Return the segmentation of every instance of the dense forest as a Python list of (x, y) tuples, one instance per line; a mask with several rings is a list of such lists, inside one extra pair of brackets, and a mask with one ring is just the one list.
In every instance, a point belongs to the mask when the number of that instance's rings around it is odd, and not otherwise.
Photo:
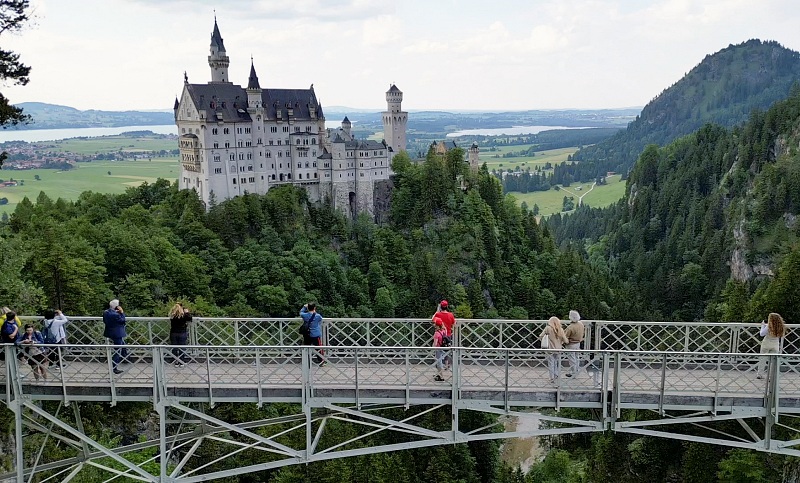
[(664, 145), (684, 135), (690, 134), (709, 122), (732, 128), (745, 121), (753, 110), (764, 110), (777, 101), (785, 98), (793, 84), (800, 78), (800, 54), (772, 41), (762, 41), (754, 39), (737, 45), (732, 45), (714, 54), (709, 55), (680, 80), (665, 90), (644, 107), (641, 113), (625, 130), (598, 144), (586, 147), (577, 152), (573, 159), (580, 162), (580, 173), (576, 179), (591, 179), (610, 171), (626, 174), (647, 144)]
[(800, 179), (798, 149), (800, 138), (800, 88), (795, 87), (789, 99), (776, 104), (766, 112), (754, 112), (746, 125), (728, 130), (719, 126), (709, 125), (662, 148), (650, 144), (642, 153), (629, 178), (625, 197), (616, 204), (606, 209), (579, 208), (573, 216), (553, 216), (548, 223), (560, 241), (567, 245), (585, 247), (587, 257), (603, 266), (613, 277), (631, 285), (649, 305), (649, 316), (666, 320), (759, 321), (768, 310), (778, 311), (791, 321), (800, 320), (796, 290), (789, 281), (798, 276), (797, 215), (800, 211)]

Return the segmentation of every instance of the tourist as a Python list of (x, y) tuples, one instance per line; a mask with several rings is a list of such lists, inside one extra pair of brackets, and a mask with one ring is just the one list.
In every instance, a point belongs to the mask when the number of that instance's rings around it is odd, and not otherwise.
[(577, 376), (580, 370), (580, 354), (578, 351), (585, 335), (585, 330), (584, 325), (580, 320), (580, 314), (575, 310), (570, 310), (569, 315), (570, 323), (564, 332), (568, 340), (566, 348), (574, 351), (568, 353), (568, 358), (570, 366), (570, 371), (565, 375), (569, 377)]
[[(766, 322), (762, 321), (762, 325), (760, 330), (759, 335), (763, 337), (760, 349), (760, 354), (776, 354), (780, 353), (781, 345), (781, 339), (786, 335), (786, 327), (783, 319), (778, 313), (770, 313)], [(764, 376), (767, 357), (760, 357), (758, 365), (757, 378), (761, 380)]]
[[(454, 339), (454, 329), (456, 324), (456, 320), (453, 314), (450, 310), (449, 304), (447, 300), (441, 300), (437, 308), (437, 310), (431, 318), (435, 325), (437, 320), (441, 321), (441, 323), (446, 331), (446, 335), (450, 338), (451, 344)], [(444, 360), (445, 364), (445, 369), (449, 369), (452, 361), (447, 351), (443, 351), (445, 354)]]
[(447, 337), (447, 331), (443, 324), (441, 319), (435, 318), (434, 323), (436, 327), (433, 337), (433, 346), (435, 348), (435, 365), (437, 373), (433, 379), (438, 382), (444, 381), (444, 372), (446, 369), (446, 361), (445, 350), (442, 348), (446, 346), (444, 342)]
[(125, 345), (126, 329), (126, 320), (124, 312), (117, 299), (109, 301), (109, 308), (104, 311), (103, 316), (103, 321), (105, 326), (104, 335), (109, 341), (109, 343), (119, 347), (114, 348), (112, 359), (113, 373), (120, 374), (123, 372), (118, 366), (123, 359), (127, 361), (128, 353), (126, 347), (120, 347)]
[[(317, 312), (315, 303), (308, 303), (303, 306), (300, 311), (300, 316), (303, 320), (303, 325), (307, 326), (307, 330), (303, 333), (303, 345), (317, 346), (318, 347), (322, 345), (322, 332), (321, 328), (322, 322), (322, 316)], [(324, 351), (320, 349), (313, 355), (313, 361), (323, 367), (326, 363), (324, 359)]]
[(2, 326), (0, 326), (0, 335), (3, 343), (15, 343), (17, 340), (19, 335), (19, 327), (15, 312), (11, 311), (8, 307), (3, 307), (2, 322)]
[[(52, 344), (66, 345), (67, 341), (65, 326), (70, 320), (63, 314), (61, 310), (46, 309), (43, 315), (44, 319), (43, 324), (43, 336), (45, 333), (44, 328), (50, 337), (45, 337), (45, 343)], [(59, 363), (61, 352), (67, 349), (53, 348), (49, 349), (49, 359), (56, 370), (60, 369)], [(63, 367), (67, 365), (62, 363)]]
[[(548, 337), (548, 349), (555, 349), (559, 350), (563, 348), (563, 345), (569, 342), (562, 327), (560, 319), (554, 316), (550, 318), (544, 330), (539, 337), (541, 339)], [(549, 379), (550, 383), (555, 383), (559, 377), (561, 360), (560, 357), (560, 352), (552, 351), (547, 355), (548, 361)]]
[[(186, 346), (188, 342), (188, 325), (192, 320), (192, 316), (189, 309), (184, 307), (181, 303), (176, 303), (169, 312), (170, 322), (170, 345), (175, 346)], [(172, 353), (175, 360), (174, 363), (176, 366), (181, 367), (189, 361), (185, 349), (177, 347), (172, 347)]]
[(49, 364), (49, 360), (47, 357), (47, 348), (37, 346), (44, 344), (44, 340), (42, 335), (39, 331), (35, 331), (33, 325), (26, 324), (23, 332), (17, 343), (22, 347), (37, 382), (41, 379), (47, 381), (47, 368)]

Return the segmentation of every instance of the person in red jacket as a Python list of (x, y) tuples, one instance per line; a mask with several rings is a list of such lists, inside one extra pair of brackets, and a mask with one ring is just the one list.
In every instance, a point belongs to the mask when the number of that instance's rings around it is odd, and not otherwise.
[(433, 315), (432, 320), (435, 324), (436, 319), (441, 320), (442, 324), (447, 332), (447, 336), (453, 337), (453, 330), (456, 323), (454, 316), (450, 311), (449, 304), (447, 300), (442, 300), (440, 303), (436, 313)]
[[(432, 321), (436, 326), (441, 325), (453, 344), (455, 340), (453, 333), (456, 322), (454, 316), (450, 311), (448, 300), (442, 300), (439, 305), (436, 313), (432, 316)], [(444, 360), (445, 370), (449, 370), (452, 362), (451, 357), (446, 354)]]

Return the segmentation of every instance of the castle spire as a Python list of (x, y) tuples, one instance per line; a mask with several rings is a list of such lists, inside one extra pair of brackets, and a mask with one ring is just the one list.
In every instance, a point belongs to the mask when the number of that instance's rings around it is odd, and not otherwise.
[(229, 62), (229, 58), (227, 55), (217, 22), (215, 16), (213, 32), (211, 36), (210, 53), (208, 60), (209, 65), (211, 69), (211, 82), (229, 82), (228, 70)]
[(248, 84), (247, 89), (261, 89), (257, 75), (255, 70), (252, 55), (251, 57), (251, 67), (250, 71)]

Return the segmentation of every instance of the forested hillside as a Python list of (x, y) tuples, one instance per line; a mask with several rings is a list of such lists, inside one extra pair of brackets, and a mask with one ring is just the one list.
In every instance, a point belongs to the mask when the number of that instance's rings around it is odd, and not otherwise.
[[(459, 317), (544, 318), (576, 308), (587, 318), (618, 318), (617, 300), (626, 298), (602, 272), (594, 269), (574, 250), (558, 251), (548, 231), (538, 224), (535, 217), (504, 197), (498, 180), (485, 171), (470, 172), (458, 148), (443, 158), (432, 154), (424, 164), (412, 164), (405, 155), (396, 156), (392, 166), (397, 174), (390, 222), (378, 227), (365, 216), (350, 222), (327, 204), (309, 203), (303, 190), (286, 185), (263, 195), (244, 195), (205, 210), (193, 191), (181, 191), (164, 180), (116, 195), (86, 192), (76, 201), (52, 200), (42, 193), (35, 202), (25, 199), (0, 230), (0, 301), (29, 316), (48, 306), (61, 307), (67, 315), (100, 314), (111, 298), (118, 297), (130, 315), (164, 315), (174, 300), (183, 300), (198, 315), (261, 316), (295, 316), (303, 303), (316, 299), (324, 316), (379, 317), (430, 316), (440, 298), (448, 298)], [(515, 473), (500, 465), (497, 443), (487, 442), (338, 460), (304, 467), (290, 467), (253, 476), (246, 481), (384, 481), (477, 482), (503, 481)], [(107, 441), (135, 442), (151, 415), (148, 406), (129, 405), (124, 417), (86, 421), (87, 430)], [(284, 407), (219, 406), (212, 413), (230, 422), (279, 415)], [(215, 463), (215, 470), (265, 458), (262, 452), (244, 451), (234, 460)], [(486, 426), (485, 415), (462, 416), (462, 428)], [(427, 416), (448, 423), (450, 414), (444, 408)], [(358, 444), (385, 443), (390, 436), (379, 435)], [(216, 455), (206, 453), (195, 461), (212, 461)], [(88, 476), (80, 481), (101, 481)], [(2, 412), (7, 425), (10, 412)]]
[(627, 128), (607, 140), (579, 150), (573, 158), (579, 162), (575, 179), (587, 180), (610, 171), (626, 174), (647, 144), (664, 145), (683, 135), (691, 134), (709, 121), (729, 128), (744, 122), (754, 109), (764, 110), (777, 101), (785, 98), (793, 84), (800, 80), (800, 53), (785, 48), (776, 42), (753, 39), (738, 45), (732, 45), (714, 54), (709, 55), (680, 80), (665, 90), (644, 107), (641, 113)]
[(651, 306), (653, 316), (673, 320), (762, 320), (766, 311), (778, 311), (791, 322), (800, 321), (797, 291), (789, 281), (796, 278), (800, 256), (797, 216), (800, 211), (800, 88), (795, 87), (789, 98), (766, 111), (753, 113), (746, 125), (729, 130), (711, 124), (662, 148), (648, 145), (630, 174), (625, 198), (611, 208), (601, 210), (581, 208), (573, 216), (553, 216), (549, 224), (564, 243), (589, 240), (588, 251), (593, 260), (633, 286)]

